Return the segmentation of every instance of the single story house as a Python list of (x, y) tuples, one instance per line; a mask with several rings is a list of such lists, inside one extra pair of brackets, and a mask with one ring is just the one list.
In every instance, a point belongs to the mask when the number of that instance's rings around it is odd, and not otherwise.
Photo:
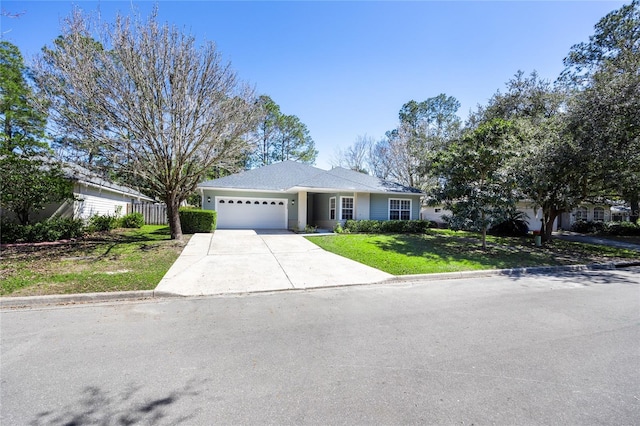
[[(525, 201), (521, 201), (516, 204), (516, 210), (526, 213), (527, 217), (527, 224), (530, 231), (540, 230), (542, 226), (541, 219), (543, 213), (539, 210), (536, 212), (530, 204)], [(447, 210), (442, 206), (430, 206), (424, 205), (421, 210), (421, 219), (433, 221), (440, 224), (445, 223), (441, 216), (446, 215), (451, 215), (451, 211)], [(555, 219), (553, 227), (554, 232), (558, 227), (558, 219)]]
[[(619, 205), (613, 205), (610, 203), (597, 204), (583, 203), (570, 212), (561, 213), (554, 222), (553, 229), (555, 231), (559, 229), (570, 230), (572, 225), (578, 221), (608, 222), (611, 221), (629, 221), (630, 208)], [(539, 208), (536, 212), (528, 201), (519, 201), (516, 205), (517, 210), (526, 213), (528, 217), (527, 222), (530, 231), (541, 230), (541, 219), (542, 214)], [(443, 223), (442, 215), (451, 215), (451, 212), (447, 210), (442, 206), (428, 206), (424, 205), (421, 210), (421, 218), (425, 220), (430, 220), (439, 223)]]
[(308, 225), (326, 229), (333, 229), (337, 223), (350, 219), (361, 220), (408, 220), (420, 218), (420, 199), (424, 195), (420, 190), (384, 180), (362, 173), (338, 167), (327, 170), (292, 161), (284, 161), (201, 183), (198, 187), (202, 198), (202, 208), (217, 211), (217, 227), (223, 229), (292, 229), (303, 230)]
[(137, 203), (154, 203), (155, 200), (134, 189), (107, 180), (79, 165), (70, 163), (63, 163), (62, 170), (65, 176), (73, 182), (73, 189), (74, 199), (50, 204), (40, 211), (32, 214), (30, 218), (33, 222), (55, 217), (70, 217), (87, 220), (94, 215), (113, 215), (121, 216), (127, 214), (127, 205)]

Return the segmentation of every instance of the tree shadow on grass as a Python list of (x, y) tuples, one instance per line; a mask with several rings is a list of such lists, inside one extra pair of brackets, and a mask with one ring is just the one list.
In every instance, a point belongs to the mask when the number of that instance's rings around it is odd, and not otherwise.
[(482, 266), (488, 269), (499, 269), (538, 265), (554, 265), (558, 264), (550, 254), (543, 251), (535, 251), (522, 246), (512, 246), (505, 244), (489, 243), (486, 250), (481, 249), (480, 239), (439, 236), (396, 235), (391, 239), (372, 241), (381, 250), (397, 253), (411, 257), (417, 257), (445, 264), (450, 263), (466, 264)]
[(105, 232), (95, 233), (76, 240), (45, 243), (11, 245), (2, 248), (2, 254), (5, 259), (25, 260), (34, 261), (58, 258), (70, 258), (67, 260), (84, 260), (83, 257), (91, 257), (97, 259), (103, 259), (109, 256), (113, 249), (122, 244), (140, 243), (140, 249), (148, 249), (148, 244), (163, 241), (170, 240), (170, 230), (168, 226), (149, 232), (142, 232), (138, 230), (134, 230), (127, 232)]
[(197, 382), (193, 379), (180, 389), (158, 397), (150, 397), (143, 395), (143, 387), (132, 385), (118, 393), (106, 391), (97, 386), (86, 387), (73, 403), (55, 409), (39, 412), (30, 424), (35, 426), (46, 425), (58, 425), (73, 426), (93, 424), (102, 425), (112, 425), (155, 424), (159, 423), (170, 424), (188, 423), (193, 415), (172, 415), (170, 407), (182, 399), (198, 395), (199, 391), (195, 389)]

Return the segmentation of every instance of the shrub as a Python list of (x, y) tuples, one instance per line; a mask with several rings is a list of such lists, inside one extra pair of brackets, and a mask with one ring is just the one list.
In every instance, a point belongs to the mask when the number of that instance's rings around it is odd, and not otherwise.
[(602, 231), (603, 234), (618, 236), (631, 236), (640, 235), (640, 226), (631, 222), (608, 222), (604, 223)]
[(493, 226), (489, 229), (488, 233), (492, 235), (518, 237), (527, 235), (529, 230), (528, 226), (526, 213), (518, 211), (513, 213), (503, 221)]
[(344, 226), (344, 230), (355, 233), (369, 233), (373, 234), (380, 233), (407, 233), (418, 234), (423, 233), (429, 228), (437, 228), (437, 223), (431, 221), (419, 220), (403, 220), (405, 221), (397, 220), (386, 221), (370, 220), (347, 220)]
[(581, 233), (596, 233), (601, 232), (604, 227), (604, 222), (597, 222), (577, 220), (571, 227), (571, 231)]
[(89, 230), (92, 232), (100, 232), (109, 231), (115, 229), (118, 225), (118, 219), (116, 216), (106, 215), (93, 215), (89, 220)]
[(3, 220), (1, 226), (1, 237), (2, 243), (31, 243), (76, 238), (83, 236), (85, 231), (83, 221), (79, 219), (65, 218), (55, 218), (32, 224), (26, 225), (22, 225)]
[(126, 228), (141, 228), (145, 223), (144, 217), (142, 213), (137, 212), (133, 212), (122, 217), (119, 221), (121, 227)]
[(182, 232), (186, 234), (191, 234), (199, 232), (203, 232), (205, 233), (212, 232), (216, 227), (217, 212), (210, 210), (205, 210), (189, 208), (180, 208), (179, 213)]

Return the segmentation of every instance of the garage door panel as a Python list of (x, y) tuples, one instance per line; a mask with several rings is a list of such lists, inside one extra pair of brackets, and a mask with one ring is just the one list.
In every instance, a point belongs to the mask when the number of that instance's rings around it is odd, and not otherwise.
[(217, 222), (217, 227), (223, 229), (287, 229), (287, 200), (266, 198), (256, 198), (216, 197), (216, 209), (218, 213)]

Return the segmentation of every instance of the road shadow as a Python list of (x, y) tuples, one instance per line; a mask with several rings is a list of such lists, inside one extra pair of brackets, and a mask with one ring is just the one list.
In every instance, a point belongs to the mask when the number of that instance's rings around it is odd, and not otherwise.
[(173, 424), (188, 423), (193, 415), (179, 416), (171, 415), (170, 407), (183, 399), (195, 396), (200, 393), (198, 389), (203, 383), (192, 379), (181, 388), (168, 393), (151, 398), (142, 394), (144, 390), (142, 386), (131, 384), (120, 392), (112, 392), (105, 390), (98, 386), (87, 386), (77, 397), (77, 401), (53, 409), (39, 412), (29, 424), (33, 426), (50, 425), (76, 426), (83, 425), (122, 425), (145, 424)]
[(640, 283), (628, 276), (614, 273), (612, 269), (599, 269), (576, 270), (561, 270), (533, 271), (506, 271), (499, 274), (508, 277), (514, 281), (518, 281), (524, 278), (529, 279), (533, 278), (548, 279), (554, 279), (563, 282), (570, 282), (584, 286), (608, 284), (640, 285)]

